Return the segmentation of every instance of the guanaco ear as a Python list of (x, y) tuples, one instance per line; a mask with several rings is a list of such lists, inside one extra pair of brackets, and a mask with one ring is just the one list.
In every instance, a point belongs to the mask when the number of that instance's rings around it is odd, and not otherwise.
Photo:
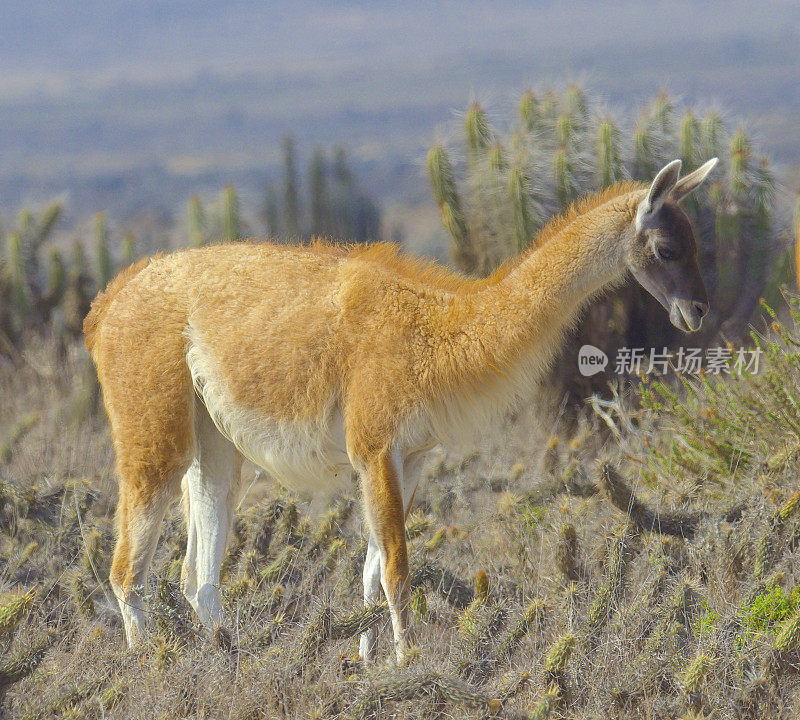
[(676, 159), (665, 166), (660, 170), (652, 182), (646, 197), (639, 205), (637, 215), (637, 226), (640, 226), (647, 216), (657, 212), (672, 190), (678, 181), (682, 164), (681, 160)]
[(714, 157), (708, 161), (691, 173), (683, 177), (673, 187), (671, 193), (671, 199), (677, 202), (696, 189), (705, 179), (718, 162), (718, 158)]

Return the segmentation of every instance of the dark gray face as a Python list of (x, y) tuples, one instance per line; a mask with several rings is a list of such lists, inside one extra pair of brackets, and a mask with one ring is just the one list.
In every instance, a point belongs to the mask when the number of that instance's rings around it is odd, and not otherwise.
[(715, 158), (688, 175), (679, 179), (681, 164), (679, 160), (671, 162), (659, 172), (638, 208), (633, 239), (626, 249), (626, 264), (636, 279), (668, 312), (673, 325), (684, 332), (697, 331), (709, 309), (708, 298), (697, 263), (697, 246), (692, 227), (687, 215), (678, 204), (680, 200), (699, 186), (717, 162)]
[(686, 214), (675, 202), (667, 201), (638, 227), (628, 266), (637, 280), (669, 313), (670, 320), (674, 326), (685, 332), (697, 331), (701, 326), (702, 320), (709, 310), (708, 298), (697, 263), (697, 247), (692, 227)]

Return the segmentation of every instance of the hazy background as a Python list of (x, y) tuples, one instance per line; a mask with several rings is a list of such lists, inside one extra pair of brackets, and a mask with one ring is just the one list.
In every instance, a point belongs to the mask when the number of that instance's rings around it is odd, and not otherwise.
[(579, 80), (614, 107), (636, 110), (662, 88), (688, 102), (717, 103), (734, 122), (745, 121), (760, 148), (771, 154), (779, 177), (786, 177), (798, 162), (800, 94), (800, 2), (776, 0), (769, 2), (544, 2), (368, 2), (128, 0), (65, 2), (5, 0), (0, 7), (0, 208), (7, 212), (66, 193), (68, 217), (78, 219), (95, 210), (109, 210), (120, 222), (148, 212), (169, 222), (193, 192), (209, 193), (233, 182), (244, 198), (257, 198), (265, 180), (279, 176), (281, 137), (295, 135), (303, 169), (314, 145), (345, 144), (358, 179), (385, 207), (403, 208), (431, 202), (421, 163), (426, 149), (439, 132), (446, 135), (471, 97), (479, 98), (498, 121), (511, 116), (521, 89)]

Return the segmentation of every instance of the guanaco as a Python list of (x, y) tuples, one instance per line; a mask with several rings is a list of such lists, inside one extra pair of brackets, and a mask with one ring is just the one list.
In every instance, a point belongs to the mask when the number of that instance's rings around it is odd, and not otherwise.
[[(128, 644), (133, 647), (143, 636), (145, 579), (169, 504), (182, 493), (189, 535), (180, 586), (204, 626), (223, 625), (219, 571), (239, 496), (242, 459), (247, 458), (289, 486), (327, 492), (348, 480), (353, 468), (360, 478), (369, 539), (363, 574), (364, 602), (376, 603), (382, 586), (389, 605), (398, 662), (409, 648), (408, 561), (403, 523), (417, 483), (412, 467), (422, 453), (507, 408), (545, 374), (583, 306), (602, 289), (622, 282), (629, 273), (665, 307), (673, 324), (684, 332), (697, 330), (708, 308), (692, 226), (677, 202), (700, 185), (717, 162), (715, 158), (681, 179), (679, 159), (665, 165), (649, 186), (624, 182), (581, 202), (544, 228), (532, 249), (483, 279), (469, 279), (429, 262), (406, 257), (390, 244), (345, 248), (319, 243), (306, 246), (241, 243), (208, 246), (145, 259), (120, 273), (94, 301), (84, 324), (86, 343), (97, 370), (110, 423), (119, 485), (116, 545), (109, 579), (120, 606)], [(374, 660), (377, 630), (364, 632), (359, 648), (365, 663)]]

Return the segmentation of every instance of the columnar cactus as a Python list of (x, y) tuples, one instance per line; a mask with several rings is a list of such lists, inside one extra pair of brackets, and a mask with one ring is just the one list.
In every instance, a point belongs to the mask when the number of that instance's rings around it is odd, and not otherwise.
[(606, 118), (600, 122), (598, 129), (597, 144), (598, 187), (602, 189), (610, 186), (622, 179), (622, 171), (619, 129), (612, 119)]
[(110, 244), (110, 235), (105, 213), (101, 212), (95, 215), (93, 222), (93, 231), (94, 235), (97, 281), (99, 289), (105, 288), (112, 278), (114, 273), (114, 265), (111, 257)]
[(456, 190), (453, 168), (446, 150), (442, 144), (435, 144), (427, 154), (427, 168), (435, 199), (440, 208), (443, 224), (450, 234), (454, 242), (454, 255), (459, 263), (467, 272), (471, 272), (476, 264), (474, 255), (468, 235), (466, 223), (461, 208), (460, 200)]
[(557, 639), (553, 644), (548, 652), (545, 662), (545, 685), (549, 686), (553, 683), (557, 684), (562, 694), (566, 694), (567, 689), (566, 678), (566, 669), (576, 640), (573, 635), (564, 635)]
[(200, 247), (206, 243), (207, 222), (203, 203), (198, 195), (193, 195), (189, 200), (187, 216), (188, 220), (188, 233), (189, 245), (192, 247)]
[(238, 194), (233, 186), (229, 185), (223, 191), (221, 197), (221, 211), (222, 239), (229, 241), (240, 239), (242, 234)]
[(574, 526), (570, 523), (565, 523), (560, 528), (556, 552), (556, 564), (567, 582), (579, 580), (580, 571), (578, 557), (578, 543), (577, 534)]
[(467, 146), (469, 153), (470, 160), (477, 160), (487, 149), (491, 141), (491, 134), (486, 114), (479, 103), (473, 102), (468, 109), (465, 118), (465, 125)]

